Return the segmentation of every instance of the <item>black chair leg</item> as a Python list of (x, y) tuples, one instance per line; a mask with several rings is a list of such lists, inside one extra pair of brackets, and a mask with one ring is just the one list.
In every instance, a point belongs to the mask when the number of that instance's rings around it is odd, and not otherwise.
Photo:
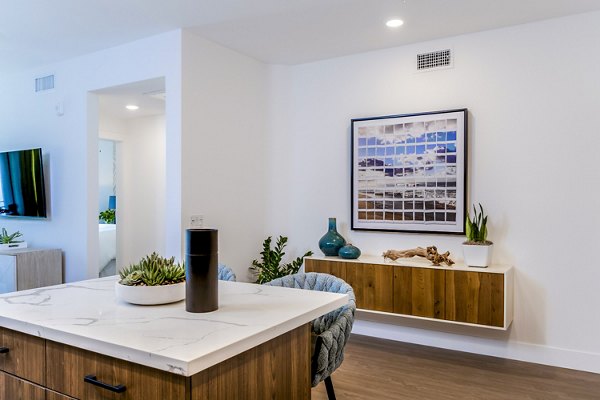
[(324, 380), (328, 397), (329, 400), (336, 400), (333, 384), (330, 376)]

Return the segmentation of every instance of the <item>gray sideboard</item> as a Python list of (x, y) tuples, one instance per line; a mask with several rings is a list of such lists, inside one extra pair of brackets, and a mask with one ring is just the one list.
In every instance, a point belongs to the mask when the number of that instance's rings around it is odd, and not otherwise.
[(46, 249), (27, 248), (23, 249), (5, 250), (0, 251), (0, 293), (3, 293), (54, 285), (63, 283), (62, 252), (60, 249)]

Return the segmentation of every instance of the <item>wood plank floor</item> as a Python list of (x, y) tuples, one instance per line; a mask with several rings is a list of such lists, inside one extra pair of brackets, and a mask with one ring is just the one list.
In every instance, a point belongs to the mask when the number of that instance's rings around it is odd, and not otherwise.
[[(343, 364), (332, 376), (336, 394), (338, 400), (353, 399), (462, 400), (515, 400), (519, 399), (536, 400), (585, 400), (589, 399), (600, 400), (600, 374), (590, 373), (441, 349), (361, 336), (352, 335), (347, 345)], [(312, 390), (312, 400), (327, 400), (325, 388), (322, 383)]]

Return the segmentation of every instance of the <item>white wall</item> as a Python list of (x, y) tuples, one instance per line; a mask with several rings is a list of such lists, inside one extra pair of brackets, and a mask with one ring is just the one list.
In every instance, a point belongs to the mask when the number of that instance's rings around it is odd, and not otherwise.
[[(454, 328), (443, 324), (408, 321), (401, 318), (380, 318), (366, 322), (363, 315), (353, 331), (383, 337), (583, 369), (600, 372), (600, 322), (598, 318), (600, 269), (592, 260), (600, 236), (597, 229), (600, 219), (596, 204), (600, 192), (596, 150), (600, 145), (600, 137), (594, 128), (600, 104), (600, 82), (598, 78), (600, 23), (600, 13), (592, 13), (291, 67), (272, 67), (271, 80), (269, 222), (268, 231), (287, 232), (296, 255), (309, 247), (319, 254), (317, 241), (326, 230), (327, 217), (336, 216), (341, 233), (366, 253), (378, 255), (388, 249), (403, 249), (434, 244), (443, 251), (448, 250), (460, 260), (462, 237), (454, 236), (350, 231), (350, 118), (354, 118), (468, 107), (470, 114), (469, 140), (470, 156), (469, 181), (471, 203), (481, 202), (490, 215), (490, 238), (496, 242), (494, 262), (513, 264), (516, 268), (515, 319), (508, 333), (491, 332), (475, 328)], [(416, 52), (453, 47), (456, 56), (454, 69), (415, 74), (414, 61)]]
[(119, 186), (118, 207), (118, 237), (119, 245), (118, 268), (137, 262), (146, 255), (155, 251), (162, 255), (166, 252), (165, 244), (166, 240), (165, 226), (169, 209), (165, 206), (166, 186), (166, 163), (165, 120), (164, 115), (131, 119), (126, 122), (127, 128), (124, 138), (120, 145), (120, 156), (122, 169), (121, 182)]
[(108, 140), (100, 140), (99, 143), (98, 155), (99, 161), (99, 172), (98, 170), (99, 181), (98, 211), (101, 212), (108, 208), (109, 196), (115, 195), (116, 178), (114, 173), (116, 161), (115, 152), (115, 142)]
[(268, 70), (264, 64), (205, 40), (184, 30), (183, 34), (182, 89), (182, 225), (189, 228), (190, 215), (204, 215), (204, 227), (219, 229), (219, 261), (233, 268), (239, 280), (248, 281), (248, 269), (253, 259), (258, 257), (265, 237), (266, 202), (268, 198), (266, 177), (268, 161), (266, 123)]
[[(179, 220), (178, 216), (172, 216), (166, 202), (166, 139), (164, 114), (128, 119), (117, 119), (106, 117), (100, 118), (99, 132), (100, 138), (115, 140), (117, 147), (117, 270), (138, 261), (149, 253), (156, 252), (162, 255), (166, 254), (166, 237), (167, 215), (169, 220)], [(178, 253), (177, 258), (181, 257)]]
[[(98, 181), (98, 114), (97, 95), (89, 92), (99, 89), (162, 76), (166, 77), (166, 92), (171, 96), (166, 108), (167, 154), (167, 191), (175, 215), (180, 215), (180, 137), (181, 35), (178, 30), (45, 67), (0, 78), (0, 149), (42, 147), (47, 161), (47, 189), (50, 196), (50, 219), (43, 221), (17, 220), (2, 223), (10, 230), (20, 230), (33, 247), (59, 247), (64, 251), (66, 280), (70, 282), (97, 276), (97, 252), (98, 240), (97, 217)], [(181, 244), (180, 218), (174, 218), (167, 226), (166, 254), (179, 256)], [(55, 73), (56, 89), (51, 93), (37, 94), (33, 92), (33, 78), (50, 73)], [(54, 107), (57, 101), (64, 101), (64, 116), (57, 116)]]
[[(264, 226), (266, 203), (266, 161), (267, 67), (263, 64), (186, 32), (176, 31), (88, 55), (0, 80), (0, 103), (6, 111), (0, 117), (3, 133), (0, 144), (4, 148), (43, 146), (50, 161), (49, 189), (52, 218), (45, 222), (16, 221), (6, 225), (10, 229), (20, 229), (35, 246), (58, 247), (64, 249), (67, 282), (96, 276), (98, 172), (97, 146), (98, 134), (98, 99), (95, 90), (163, 76), (166, 84), (166, 165), (164, 206), (168, 208), (164, 230), (164, 255), (180, 258), (183, 251), (182, 234), (191, 214), (204, 214), (206, 226), (220, 229), (220, 261), (232, 266), (241, 280), (248, 280), (248, 268), (252, 259), (258, 257), (266, 233)], [(33, 78), (46, 73), (55, 73), (57, 88), (52, 94), (36, 95), (30, 92)], [(55, 116), (54, 106), (57, 101), (65, 101), (65, 116)], [(112, 121), (108, 131), (119, 131), (120, 123)], [(182, 89), (182, 73), (186, 83)]]

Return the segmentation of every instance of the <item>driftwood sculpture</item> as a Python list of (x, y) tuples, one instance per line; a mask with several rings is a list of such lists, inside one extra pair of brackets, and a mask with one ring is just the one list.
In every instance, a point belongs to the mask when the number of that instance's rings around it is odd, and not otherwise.
[(439, 266), (443, 264), (450, 266), (455, 263), (450, 258), (450, 252), (448, 251), (442, 254), (438, 253), (436, 246), (430, 246), (426, 248), (418, 247), (413, 249), (401, 250), (389, 250), (383, 253), (384, 260), (389, 259), (396, 261), (399, 258), (410, 258), (416, 256), (425, 258), (430, 261), (431, 261), (434, 266)]

